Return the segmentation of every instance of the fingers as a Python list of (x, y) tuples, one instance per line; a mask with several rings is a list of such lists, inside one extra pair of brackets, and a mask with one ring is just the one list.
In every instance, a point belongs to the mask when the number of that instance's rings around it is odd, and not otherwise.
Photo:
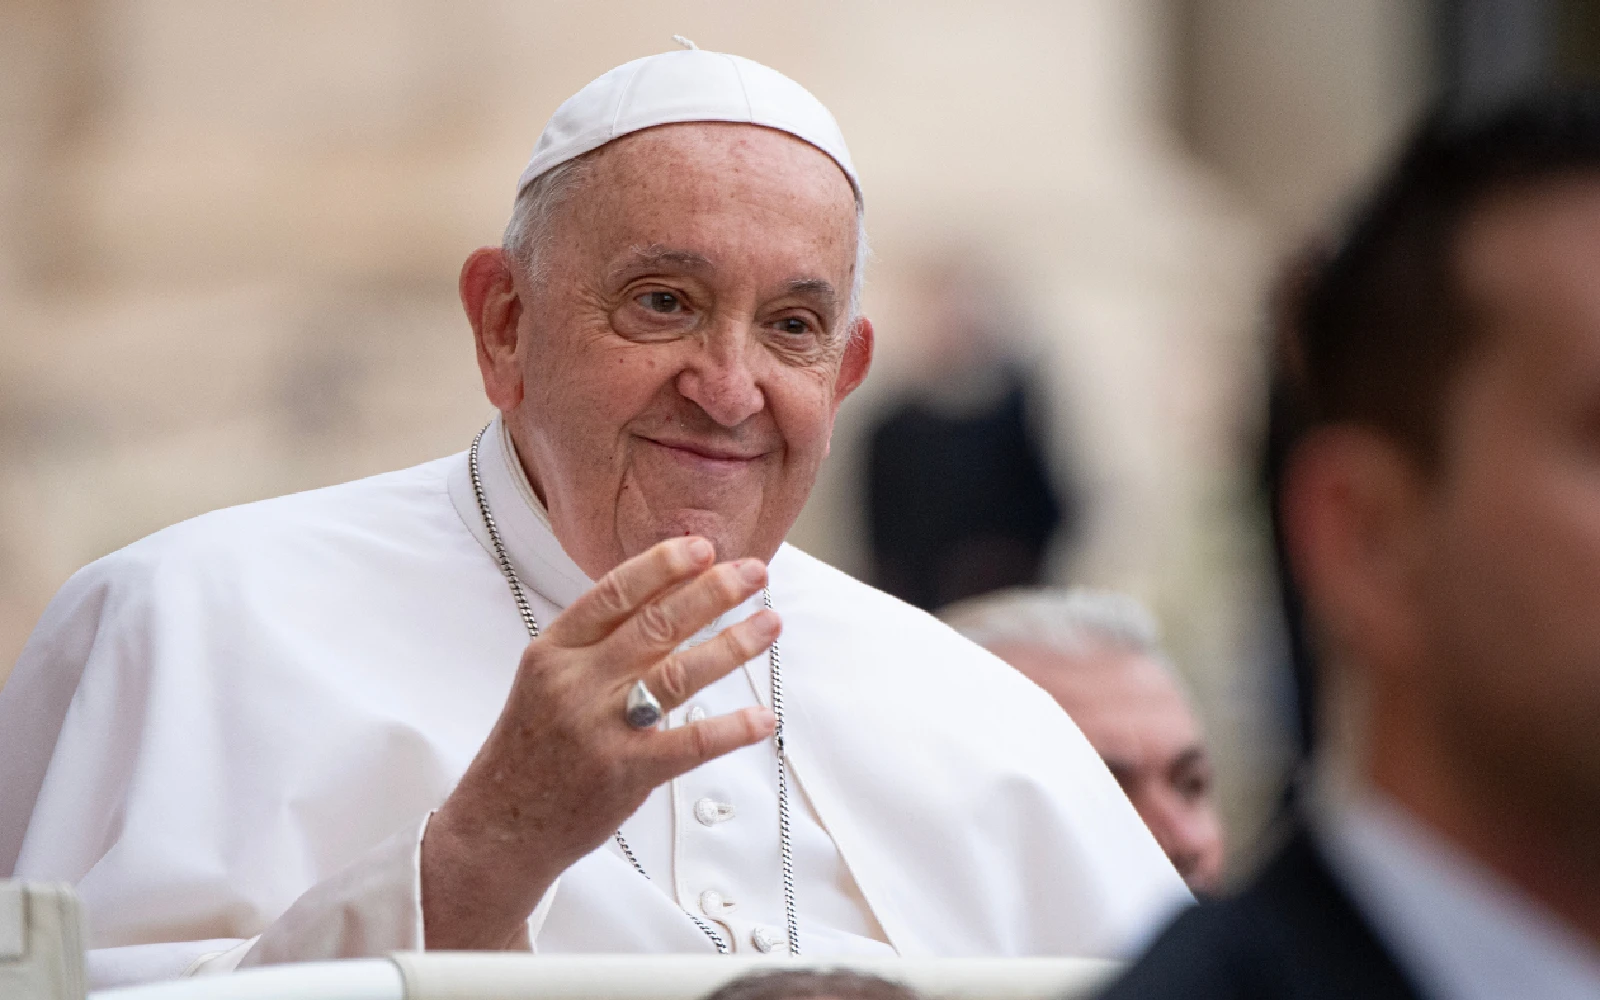
[(643, 606), (605, 641), (605, 659), (624, 673), (634, 674), (646, 664), (659, 660), (722, 614), (738, 606), (764, 586), (767, 574), (765, 565), (754, 558), (713, 566), (691, 582), (661, 596)]
[(702, 538), (692, 536), (666, 540), (617, 566), (552, 622), (544, 634), (559, 646), (576, 647), (598, 643), (658, 595), (702, 572), (713, 563), (715, 555), (712, 545)]
[(763, 610), (721, 632), (714, 638), (692, 649), (673, 653), (662, 660), (645, 675), (645, 683), (661, 703), (664, 711), (670, 711), (686, 702), (693, 694), (724, 676), (770, 647), (781, 631), (780, 617), (772, 610)]
[(663, 732), (648, 734), (652, 750), (650, 759), (656, 784), (673, 779), (703, 764), (740, 748), (758, 743), (772, 736), (775, 722), (772, 712), (763, 706), (713, 717)]

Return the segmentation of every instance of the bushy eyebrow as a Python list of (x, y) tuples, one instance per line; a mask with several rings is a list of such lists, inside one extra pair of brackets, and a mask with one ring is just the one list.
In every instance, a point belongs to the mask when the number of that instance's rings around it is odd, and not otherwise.
[[(611, 284), (618, 284), (635, 275), (655, 270), (670, 270), (695, 274), (704, 274), (712, 270), (714, 266), (708, 257), (695, 252), (667, 247), (659, 243), (645, 246), (634, 246), (608, 273)], [(811, 300), (822, 313), (831, 314), (837, 307), (839, 296), (832, 283), (823, 278), (796, 278), (787, 283), (784, 290), (788, 294)]]
[(794, 279), (788, 283), (787, 290), (790, 294), (813, 300), (821, 312), (831, 316), (838, 303), (838, 295), (833, 285), (828, 280), (817, 278)]
[(657, 244), (646, 246), (636, 246), (610, 270), (610, 278), (613, 283), (633, 273), (658, 269), (667, 269), (697, 273), (702, 273), (712, 268), (711, 260), (695, 252), (670, 248)]

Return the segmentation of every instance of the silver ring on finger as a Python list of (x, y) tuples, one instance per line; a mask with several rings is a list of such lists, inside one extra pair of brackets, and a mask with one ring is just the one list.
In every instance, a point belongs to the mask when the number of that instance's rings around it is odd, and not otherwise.
[(636, 729), (648, 729), (659, 723), (663, 716), (661, 703), (648, 688), (643, 679), (638, 679), (630, 690), (626, 699), (624, 717), (629, 726)]

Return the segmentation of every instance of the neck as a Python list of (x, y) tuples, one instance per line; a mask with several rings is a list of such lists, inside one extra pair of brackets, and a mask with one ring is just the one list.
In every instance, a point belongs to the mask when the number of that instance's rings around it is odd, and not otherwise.
[(613, 552), (598, 553), (581, 544), (576, 532), (563, 530), (559, 516), (567, 512), (552, 510), (546, 489), (533, 465), (526, 459), (534, 451), (520, 439), (518, 426), (508, 413), (503, 412), (501, 418), (502, 441), (514, 471), (520, 476), (523, 499), (554, 536), (573, 561), (589, 579), (597, 581), (623, 560)]
[(1537, 901), (1594, 945), (1600, 948), (1600, 855), (1594, 847), (1600, 840), (1600, 817), (1585, 814), (1584, 804), (1574, 798), (1548, 794), (1538, 783), (1497, 778), (1494, 769), (1476, 766), (1470, 757), (1456, 751), (1434, 726), (1418, 724), (1421, 713), (1409, 711), (1408, 697), (1382, 698), (1386, 708), (1372, 712), (1371, 741), (1365, 769), (1369, 782), (1416, 818), (1490, 870)]

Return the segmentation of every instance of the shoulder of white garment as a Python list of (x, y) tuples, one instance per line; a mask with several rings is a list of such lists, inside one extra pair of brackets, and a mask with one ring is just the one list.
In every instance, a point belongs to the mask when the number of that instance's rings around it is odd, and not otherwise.
[(392, 529), (414, 519), (434, 519), (447, 508), (439, 503), (447, 497), (446, 479), (455, 456), (404, 469), (330, 486), (216, 510), (163, 529), (85, 568), (89, 571), (101, 567), (112, 572), (140, 562), (162, 572), (186, 572), (225, 569), (232, 558), (290, 559), (304, 552), (322, 553), (341, 543), (358, 548), (393, 544)]
[(341, 550), (394, 544), (392, 529), (413, 518), (436, 519), (441, 511), (450, 457), (410, 468), (331, 486), (218, 509), (159, 530), (81, 568), (63, 587), (39, 623), (41, 631), (52, 623), (61, 604), (77, 604), (91, 594), (125, 591), (153, 593), (163, 584), (185, 581), (229, 583), (243, 563), (290, 563), (307, 554), (326, 556)]
[(1049, 696), (1009, 665), (930, 614), (869, 585), (789, 545), (784, 545), (771, 563), (772, 588), (777, 609), (786, 620), (831, 638), (835, 644), (848, 643), (856, 658), (870, 651), (876, 656), (876, 670), (900, 678), (903, 671), (914, 671), (929, 681), (919, 688), (928, 696), (947, 701), (949, 691), (934, 681), (955, 685), (961, 689), (981, 688), (993, 700), (1000, 700), (1054, 726), (1065, 716)]
[(1009, 666), (930, 616), (786, 545), (772, 561), (773, 601), (785, 622), (781, 640), (790, 752), (802, 785), (846, 858), (886, 931), (901, 954), (1069, 954), (1126, 958), (1190, 895), (1091, 745), (1050, 697)]
[(997, 749), (1008, 764), (1016, 765), (1008, 750), (1017, 744), (1065, 744), (1061, 766), (1088, 766), (1098, 773), (1105, 768), (1074, 724), (1049, 695), (1009, 665), (926, 612), (858, 580), (786, 544), (772, 562), (771, 576), (775, 605), (786, 623), (781, 646), (789, 669), (810, 694), (860, 702), (869, 692), (883, 700), (873, 707), (885, 720), (908, 720), (919, 728), (922, 740), (962, 744), (985, 759), (995, 758)]
[[(384, 475), (210, 512), (158, 531), (83, 567), (67, 581), (46, 609), (0, 694), (0, 872), (12, 870), (51, 759), (59, 770), (73, 755), (127, 752), (142, 738), (140, 714), (160, 700), (183, 698), (197, 706), (217, 687), (203, 678), (216, 673), (276, 664), (257, 640), (262, 630), (285, 624), (302, 608), (316, 612), (318, 590), (359, 592), (363, 567), (393, 576), (393, 567), (436, 558), (439, 534), (451, 535), (470, 558), (481, 561), (483, 556), (448, 502), (445, 480), (450, 458)], [(64, 731), (69, 711), (100, 722)], [(62, 739), (72, 739), (72, 756), (62, 758)], [(86, 740), (103, 744), (101, 751), (87, 751)]]

